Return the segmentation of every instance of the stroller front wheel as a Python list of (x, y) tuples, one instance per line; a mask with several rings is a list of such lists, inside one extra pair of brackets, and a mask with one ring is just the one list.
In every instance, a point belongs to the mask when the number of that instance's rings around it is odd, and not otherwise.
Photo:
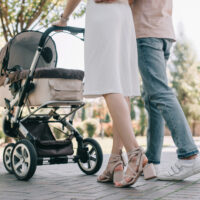
[(88, 138), (83, 140), (83, 146), (87, 148), (88, 160), (86, 162), (82, 162), (80, 158), (78, 161), (78, 165), (81, 170), (82, 171), (86, 174), (88, 175), (92, 175), (96, 173), (101, 168), (103, 160), (103, 155), (102, 150), (100, 146), (95, 140), (91, 138)]
[(15, 144), (13, 143), (11, 143), (7, 145), (4, 150), (3, 155), (3, 163), (6, 170), (11, 174), (13, 173), (11, 162), (11, 154)]
[(12, 152), (11, 159), (12, 168), (13, 172), (17, 178), (17, 179), (22, 180), (27, 180), (31, 178), (34, 174), (36, 170), (37, 164), (37, 154), (35, 149), (32, 143), (29, 141), (25, 139), (23, 139), (16, 143), (15, 147), (14, 147)]

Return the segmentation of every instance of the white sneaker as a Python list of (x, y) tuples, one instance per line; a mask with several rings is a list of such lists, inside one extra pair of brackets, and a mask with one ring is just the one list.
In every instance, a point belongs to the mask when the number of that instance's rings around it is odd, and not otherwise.
[(156, 172), (156, 175), (158, 175), (160, 171), (160, 164), (153, 164)]
[(198, 156), (198, 157), (192, 160), (180, 160), (180, 159), (173, 165), (172, 165), (168, 171), (165, 171), (158, 173), (157, 178), (160, 180), (183, 180), (187, 178), (196, 174), (200, 173), (200, 156)]

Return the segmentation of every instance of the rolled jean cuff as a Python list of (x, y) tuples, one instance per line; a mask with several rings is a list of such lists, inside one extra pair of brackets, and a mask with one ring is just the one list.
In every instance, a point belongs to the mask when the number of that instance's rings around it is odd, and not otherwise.
[(178, 156), (179, 159), (187, 158), (188, 157), (199, 154), (199, 150), (197, 149), (191, 152), (179, 155)]
[(148, 163), (151, 164), (151, 163), (154, 164), (160, 164), (160, 161), (158, 161), (148, 160)]

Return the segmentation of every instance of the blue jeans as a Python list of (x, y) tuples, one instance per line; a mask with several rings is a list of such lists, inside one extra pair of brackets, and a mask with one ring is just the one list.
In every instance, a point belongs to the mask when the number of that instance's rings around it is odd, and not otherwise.
[(142, 38), (137, 40), (138, 49), (139, 65), (139, 69), (142, 77), (143, 83), (143, 95), (148, 115), (147, 145), (147, 149), (146, 154), (148, 158), (150, 163), (160, 164), (160, 158), (163, 144), (165, 121), (171, 132), (172, 136), (174, 142), (177, 147), (178, 158), (184, 158), (188, 157), (192, 155), (198, 154), (198, 149), (193, 140), (190, 128), (180, 105), (173, 91), (168, 85), (166, 70), (166, 63), (169, 57), (170, 53), (170, 49), (172, 45), (172, 41), (168, 39), (150, 38)]

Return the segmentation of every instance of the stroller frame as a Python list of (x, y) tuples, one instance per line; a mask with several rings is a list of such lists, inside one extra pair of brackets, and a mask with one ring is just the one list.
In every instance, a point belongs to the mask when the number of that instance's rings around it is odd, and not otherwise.
[[(78, 163), (81, 170), (85, 173), (89, 175), (96, 173), (100, 168), (102, 164), (103, 158), (102, 150), (98, 143), (94, 140), (90, 138), (84, 140), (76, 128), (73, 127), (73, 121), (77, 110), (78, 110), (86, 104), (82, 101), (49, 101), (39, 106), (32, 112), (31, 111), (27, 101), (29, 93), (34, 87), (33, 79), (36, 68), (47, 38), (51, 32), (56, 31), (66, 31), (71, 34), (75, 36), (78, 34), (84, 34), (84, 29), (80, 28), (70, 27), (60, 27), (54, 26), (49, 28), (43, 33), (41, 38), (30, 68), (27, 79), (26, 79), (22, 89), (15, 97), (12, 101), (6, 103), (7, 110), (4, 118), (3, 123), (5, 124), (9, 123), (9, 131), (17, 132), (15, 137), (18, 138), (18, 142), (14, 145), (10, 144), (5, 148), (4, 153), (5, 157), (10, 149), (11, 168), (10, 168), (4, 164), (8, 172), (12, 173), (14, 172), (15, 176), (20, 180), (27, 180), (31, 178), (35, 172), (37, 165), (52, 164), (58, 164), (69, 163), (68, 156), (62, 156), (38, 157), (35, 151), (36, 139), (27, 128), (22, 124), (27, 120), (39, 121), (43, 123), (60, 123), (69, 130), (71, 134), (64, 133), (71, 141), (74, 137), (76, 139), (78, 146), (77, 150), (76, 155), (71, 158), (73, 163)], [(14, 170), (15, 167), (13, 166), (12, 161), (13, 154), (15, 153), (14, 149), (21, 144), (25, 145), (30, 152), (30, 156), (32, 154), (30, 170), (25, 174), (21, 175)], [(60, 108), (59, 105), (70, 108), (69, 112), (63, 116), (62, 116), (56, 112)], [(48, 114), (44, 115), (35, 114), (40, 110), (44, 108), (50, 108), (51, 110)], [(28, 116), (22, 117), (25, 104), (26, 104), (29, 112)], [(96, 162), (95, 167), (91, 169), (90, 163), (90, 159)], [(94, 152), (94, 150), (97, 156), (96, 158), (90, 157), (90, 154)], [(90, 149), (87, 147), (89, 144), (92, 148)], [(88, 167), (83, 166), (86, 164)], [(69, 117), (69, 120), (66, 118)]]

